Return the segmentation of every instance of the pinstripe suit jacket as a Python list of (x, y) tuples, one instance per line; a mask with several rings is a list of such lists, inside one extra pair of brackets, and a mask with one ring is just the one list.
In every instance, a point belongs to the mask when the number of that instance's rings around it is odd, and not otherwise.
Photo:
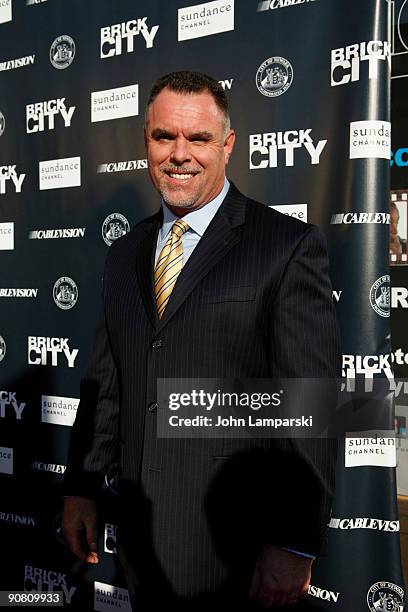
[(249, 569), (260, 546), (268, 542), (318, 554), (324, 543), (330, 507), (330, 488), (333, 483), (334, 449), (327, 441), (298, 442), (276, 441), (157, 439), (156, 434), (156, 378), (206, 378), (331, 377), (339, 376), (340, 354), (337, 323), (332, 302), (325, 242), (317, 227), (294, 220), (246, 197), (231, 184), (228, 194), (181, 273), (162, 319), (157, 319), (153, 288), (153, 269), (155, 248), (162, 211), (143, 221), (111, 247), (104, 268), (103, 309), (90, 366), (81, 385), (81, 400), (73, 432), (68, 466), (65, 478), (65, 494), (95, 497), (110, 464), (120, 462), (121, 524), (128, 562), (134, 565), (142, 580), (160, 574), (163, 587), (187, 595), (216, 589), (232, 576)]

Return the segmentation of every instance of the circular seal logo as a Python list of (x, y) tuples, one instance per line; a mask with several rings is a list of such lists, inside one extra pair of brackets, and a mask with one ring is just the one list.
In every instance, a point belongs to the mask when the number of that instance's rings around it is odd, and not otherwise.
[(63, 529), (62, 518), (62, 514), (58, 514), (54, 519), (52, 526), (52, 528), (54, 536), (59, 543), (65, 546), (67, 545)]
[(125, 216), (119, 213), (113, 213), (106, 218), (103, 223), (102, 228), (102, 236), (105, 243), (109, 246), (116, 240), (124, 235), (130, 231), (130, 226), (128, 221)]
[(78, 299), (78, 289), (76, 284), (71, 278), (67, 277), (60, 277), (55, 283), (53, 289), (53, 296), (55, 304), (60, 308), (64, 310), (68, 310), (72, 308), (76, 303)]
[(0, 362), (3, 360), (6, 354), (6, 344), (4, 339), (1, 335), (0, 338)]
[(408, 7), (407, 0), (404, 0), (401, 6), (397, 19), (397, 27), (398, 37), (400, 41), (402, 46), (408, 51), (408, 41), (407, 32), (401, 26), (407, 22), (408, 16)]
[(367, 602), (370, 612), (403, 612), (404, 606), (404, 592), (402, 588), (395, 584), (387, 581), (381, 581), (372, 585), (368, 591), (367, 596)]
[(113, 495), (117, 495), (119, 491), (119, 468), (118, 464), (112, 464), (108, 469), (105, 475), (104, 480), (103, 489), (113, 494)]
[(76, 49), (74, 40), (69, 36), (63, 35), (55, 39), (51, 46), (50, 51), (50, 60), (53, 66), (57, 69), (64, 69), (70, 66), (73, 61), (75, 54)]
[(5, 118), (2, 112), (0, 110), (0, 136), (4, 133), (5, 127)]
[(377, 279), (373, 284), (370, 290), (370, 302), (372, 307), (376, 313), (383, 317), (390, 317), (390, 275), (384, 275)]
[(287, 91), (293, 81), (293, 68), (289, 61), (281, 57), (271, 57), (266, 60), (260, 65), (256, 74), (256, 85), (260, 93), (268, 97), (276, 97), (281, 95)]

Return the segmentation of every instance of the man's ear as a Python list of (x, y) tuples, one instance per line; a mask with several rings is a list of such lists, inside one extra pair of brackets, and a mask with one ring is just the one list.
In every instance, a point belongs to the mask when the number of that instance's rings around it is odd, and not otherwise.
[(146, 150), (147, 150), (147, 138), (146, 125), (144, 128), (144, 142)]
[(230, 129), (225, 139), (224, 144), (224, 150), (225, 164), (227, 165), (228, 163), (234, 147), (236, 136), (234, 130)]

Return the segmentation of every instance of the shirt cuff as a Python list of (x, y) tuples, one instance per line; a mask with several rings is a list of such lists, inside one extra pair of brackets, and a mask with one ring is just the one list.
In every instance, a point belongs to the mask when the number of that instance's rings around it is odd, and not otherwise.
[(284, 547), (281, 546), (282, 549), (293, 553), (303, 557), (309, 558), (315, 560), (316, 558), (316, 556), (312, 554), (307, 553), (298, 551), (290, 548)]

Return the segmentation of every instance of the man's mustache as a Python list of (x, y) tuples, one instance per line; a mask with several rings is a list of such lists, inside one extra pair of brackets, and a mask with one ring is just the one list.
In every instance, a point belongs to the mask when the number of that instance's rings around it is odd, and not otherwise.
[(174, 172), (183, 173), (196, 174), (201, 171), (199, 170), (201, 169), (182, 166), (168, 165), (160, 167), (160, 171), (163, 173)]

